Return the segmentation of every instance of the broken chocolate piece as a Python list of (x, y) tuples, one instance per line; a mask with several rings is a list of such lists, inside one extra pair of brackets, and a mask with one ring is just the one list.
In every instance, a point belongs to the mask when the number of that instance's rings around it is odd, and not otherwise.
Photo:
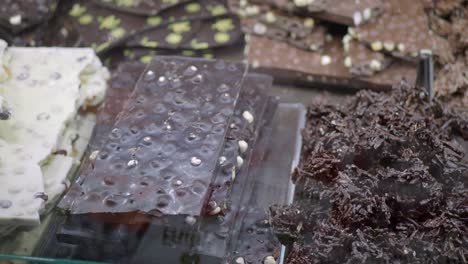
[(265, 92), (272, 84), (272, 78), (265, 75), (253, 75), (251, 74), (246, 76), (240, 96), (235, 108), (233, 119), (229, 127), (224, 148), (219, 159), (219, 164), (215, 172), (216, 175), (212, 184), (214, 186), (207, 205), (206, 213), (209, 215), (216, 215), (228, 210), (228, 200), (232, 191), (233, 183), (237, 181), (241, 181), (245, 182), (247, 175), (246, 171), (250, 162), (251, 153), (256, 141), (261, 126), (264, 121), (263, 116), (269, 99)]
[(265, 36), (279, 41), (283, 41), (288, 43), (296, 47), (307, 50), (316, 51), (320, 50), (324, 46), (325, 38), (325, 28), (321, 26), (315, 26), (312, 28), (310, 28), (310, 32), (306, 31), (302, 31), (298, 34), (285, 29), (279, 27), (256, 19), (250, 18), (243, 18), (242, 21), (243, 30), (247, 33), (261, 36)]
[[(420, 51), (424, 49), (429, 49), (444, 62), (451, 62), (454, 60), (453, 53), (448, 41), (434, 34), (429, 28), (429, 20), (424, 10), (424, 6), (422, 0), (414, 1), (405, 1), (391, 0), (384, 2), (385, 12), (372, 23), (365, 24), (356, 28), (355, 31), (357, 37), (360, 41), (364, 42), (375, 51), (385, 51), (391, 53), (392, 55), (408, 59), (416, 59)], [(387, 46), (393, 49), (386, 49)]]
[(383, 0), (368, 0), (352, 1), (330, 0), (299, 1), (281, 0), (269, 0), (265, 1), (257, 0), (253, 0), (252, 3), (263, 4), (267, 3), (280, 9), (291, 12), (306, 13), (309, 15), (323, 20), (332, 22), (349, 26), (357, 26), (366, 22), (380, 15), (383, 11)]
[[(59, 206), (68, 209), (74, 214), (88, 213), (92, 212), (117, 213), (142, 211), (147, 212), (157, 211), (169, 215), (187, 214), (192, 215), (200, 215), (213, 175), (213, 171), (216, 164), (240, 89), (245, 69), (243, 64), (218, 61), (172, 57), (157, 57), (149, 65), (137, 84), (134, 93), (125, 106), (114, 126), (108, 140), (93, 165), (94, 169), (87, 175), (80, 177), (78, 182), (74, 184)], [(201, 108), (194, 112), (193, 108)]]
[(345, 86), (349, 88), (361, 88), (368, 87), (374, 89), (388, 89), (395, 83), (404, 78), (413, 83), (416, 77), (416, 66), (410, 63), (400, 61), (396, 61), (392, 64), (384, 71), (375, 74), (369, 77), (359, 78), (351, 76), (348, 69), (345, 65), (345, 58), (343, 48), (340, 40), (335, 37), (332, 41), (327, 43), (322, 52), (310, 52), (296, 48), (290, 45), (273, 41), (269, 39), (255, 36), (250, 36), (248, 52), (248, 59), (253, 68), (268, 73), (274, 73), (277, 80), (285, 82), (292, 82), (299, 81), (302, 83), (317, 84), (335, 86)]
[(343, 38), (343, 45), (346, 57), (344, 59), (344, 65), (349, 68), (352, 75), (366, 77), (371, 76), (378, 72), (385, 71), (391, 63), (393, 59), (391, 57), (379, 52), (374, 51), (365, 45), (351, 38), (350, 35), (345, 35)]

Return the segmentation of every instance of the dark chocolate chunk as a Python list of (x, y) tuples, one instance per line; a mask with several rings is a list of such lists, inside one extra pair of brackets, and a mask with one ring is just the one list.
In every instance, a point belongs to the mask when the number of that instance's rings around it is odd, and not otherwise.
[(349, 88), (359, 88), (388, 89), (403, 78), (413, 82), (416, 77), (416, 66), (410, 63), (401, 61), (396, 61), (389, 66), (386, 70), (375, 74), (369, 77), (358, 78), (351, 75), (348, 68), (345, 65), (345, 58), (341, 40), (336, 37), (326, 44), (322, 52), (310, 52), (300, 49), (294, 47), (285, 43), (276, 42), (269, 39), (255, 36), (250, 36), (249, 48), (247, 56), (250, 64), (257, 69), (267, 73), (273, 73), (281, 81), (296, 82), (299, 78), (302, 83), (341, 86), (345, 86)]
[(6, 40), (13, 46), (61, 46), (72, 47), (78, 45), (79, 35), (71, 19), (68, 15), (68, 11), (73, 4), (74, 1), (60, 1), (52, 17), (49, 19), (31, 28), (26, 29), (16, 34), (9, 34), (0, 32), (0, 37)]
[[(71, 188), (59, 206), (68, 209), (75, 214), (97, 212), (116, 213), (140, 211), (145, 212), (157, 211), (169, 215), (185, 214), (192, 215), (200, 215), (206, 197), (209, 192), (214, 171), (240, 90), (245, 68), (244, 64), (218, 61), (161, 56), (154, 59), (149, 65), (137, 84), (134, 92), (116, 122), (105, 145), (98, 153), (107, 155), (92, 162), (93, 169), (86, 175), (81, 175), (79, 179)], [(219, 93), (219, 87), (226, 88)]]
[(55, 11), (58, 1), (56, 0), (4, 0), (0, 6), (0, 26), (5, 28), (14, 33), (17, 33), (25, 29), (43, 22), (50, 18), (51, 14)]

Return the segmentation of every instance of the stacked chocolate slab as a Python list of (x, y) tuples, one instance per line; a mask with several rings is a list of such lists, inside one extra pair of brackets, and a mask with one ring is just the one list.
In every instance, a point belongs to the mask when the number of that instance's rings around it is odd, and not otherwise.
[(274, 74), (283, 82), (327, 86), (338, 86), (350, 88), (366, 87), (381, 90), (389, 89), (393, 84), (404, 78), (413, 83), (416, 77), (416, 59), (422, 50), (429, 50), (440, 63), (452, 63), (454, 59), (454, 51), (448, 41), (433, 32), (429, 22), (429, 15), (432, 11), (431, 5), (422, 0), (414, 1), (393, 0), (389, 1), (374, 0), (362, 1), (289, 1), (275, 0), (269, 1), (252, 0), (248, 1), (230, 1), (231, 9), (237, 12), (241, 17), (243, 28), (249, 34), (246, 55), (251, 65), (260, 71)]
[[(7, 21), (0, 21), (0, 37), (17, 46), (81, 46), (94, 48), (109, 65), (116, 65), (123, 60), (140, 60), (144, 63), (148, 63), (155, 54), (191, 54), (209, 57), (213, 56), (213, 50), (237, 44), (243, 41), (243, 35), (237, 16), (230, 13), (225, 0), (177, 1), (150, 0), (146, 1), (124, 1), (82, 0), (52, 1), (14, 0), (12, 4), (0, 4), (0, 12), (11, 14), (16, 14)], [(48, 10), (47, 15), (32, 15), (43, 11)]]
[(238, 222), (243, 222), (239, 212), (243, 201), (252, 195), (252, 178), (256, 176), (249, 173), (252, 159), (261, 161), (266, 151), (255, 151), (258, 139), (268, 137), (265, 131), (270, 124), (277, 106), (277, 99), (266, 94), (272, 83), (272, 78), (266, 75), (248, 74), (245, 64), (224, 61), (165, 56), (158, 56), (146, 66), (138, 63), (123, 63), (113, 74), (104, 104), (97, 110), (97, 122), (88, 151), (88, 158), (83, 162), (75, 181), (59, 204), (66, 214), (57, 213), (42, 247), (37, 250), (41, 256), (107, 261), (133, 261), (140, 264), (152, 259), (174, 263), (186, 255), (215, 263), (229, 256), (232, 240), (239, 232)]

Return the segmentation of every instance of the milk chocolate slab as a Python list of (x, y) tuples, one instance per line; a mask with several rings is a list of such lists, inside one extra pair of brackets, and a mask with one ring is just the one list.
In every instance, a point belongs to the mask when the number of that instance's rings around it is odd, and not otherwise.
[(387, 70), (381, 72), (365, 78), (359, 78), (352, 76), (344, 63), (345, 58), (341, 40), (335, 37), (330, 43), (329, 41), (321, 53), (315, 52), (308, 52), (294, 47), (285, 43), (276, 42), (269, 39), (255, 36), (250, 36), (247, 58), (253, 67), (267, 73), (274, 73), (279, 81), (294, 82), (309, 84), (315, 84), (335, 86), (345, 86), (353, 88), (364, 88), (364, 83), (366, 88), (381, 89), (388, 89), (396, 82), (404, 78), (410, 81), (414, 81), (416, 77), (416, 66), (408, 62), (398, 61), (390, 65)]
[(407, 1), (389, 0), (384, 3), (385, 12), (372, 23), (365, 24), (356, 28), (356, 36), (375, 51), (385, 51), (395, 56), (409, 59), (417, 57), (421, 49), (429, 49), (444, 62), (449, 62), (453, 61), (453, 52), (448, 41), (438, 36), (431, 31), (429, 27), (429, 19), (425, 12), (424, 7), (423, 0), (411, 1)]
[(127, 1), (115, 0), (92, 0), (97, 4), (118, 11), (139, 15), (156, 15), (164, 10), (172, 7), (176, 7), (181, 4), (189, 2), (189, 0), (173, 0), (169, 1), (165, 0), (131, 0)]
[(17, 33), (25, 29), (43, 22), (48, 19), (55, 10), (57, 6), (58, 2), (57, 0), (4, 0), (0, 6), (0, 26), (5, 28), (13, 33)]
[(169, 215), (185, 214), (192, 215), (200, 215), (213, 175), (225, 136), (239, 92), (245, 69), (244, 64), (177, 57), (157, 57), (149, 65), (137, 84), (135, 90), (115, 124), (103, 149), (99, 152), (99, 156), (93, 164), (93, 170), (87, 175), (83, 176), (75, 183), (62, 201), (59, 207), (68, 208), (74, 214), (97, 212), (117, 213), (141, 211), (146, 212), (158, 212)]
[(265, 1), (257, 0), (253, 0), (252, 3), (262, 4), (267, 3), (280, 9), (292, 12), (304, 13), (323, 20), (349, 26), (356, 26), (364, 23), (381, 14), (383, 10), (383, 0), (367, 0), (353, 1), (331, 0), (298, 1), (280, 0), (269, 0)]
[(325, 37), (326, 29), (321, 26), (315, 26), (309, 30), (296, 30), (299, 32), (297, 33), (275, 25), (271, 23), (266, 22), (252, 18), (245, 18), (241, 20), (243, 30), (247, 33), (266, 37), (280, 41), (286, 42), (296, 47), (307, 50), (315, 51), (320, 50), (323, 46), (325, 41)]
[(366, 77), (371, 76), (388, 68), (392, 61), (391, 57), (380, 52), (371, 50), (369, 47), (350, 37), (350, 35), (345, 35), (343, 39), (343, 45), (346, 57), (345, 56), (344, 62), (345, 66), (349, 68), (352, 75)]
[(188, 20), (172, 23), (166, 26), (159, 27), (142, 32), (131, 38), (125, 45), (129, 47), (139, 47), (169, 49), (204, 49), (220, 47), (234, 44), (240, 41), (243, 36), (238, 18), (232, 15), (200, 20)]

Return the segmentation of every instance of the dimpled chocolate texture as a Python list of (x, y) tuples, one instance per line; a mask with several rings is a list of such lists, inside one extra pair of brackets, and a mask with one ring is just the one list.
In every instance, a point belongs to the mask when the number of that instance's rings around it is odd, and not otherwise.
[(246, 68), (243, 64), (220, 61), (160, 56), (150, 63), (138, 82), (134, 92), (119, 116), (109, 137), (94, 163), (90, 163), (94, 168), (89, 174), (82, 177), (70, 190), (61, 207), (67, 207), (67, 203), (71, 204), (71, 213), (106, 212), (110, 213), (138, 211), (174, 215), (180, 214), (199, 215), (207, 195), (228, 126), (232, 117), (235, 103), (239, 95), (241, 84)]
[[(269, 97), (265, 95), (265, 90), (272, 85), (272, 78), (266, 75), (250, 74), (245, 77), (244, 85), (235, 109), (233, 119), (228, 132), (226, 141), (216, 170), (216, 174), (213, 191), (210, 196), (210, 201), (208, 205), (208, 214), (215, 214), (219, 211), (218, 207), (223, 211), (227, 210), (227, 202), (233, 188), (234, 182), (244, 182), (247, 175), (238, 175), (242, 172), (247, 171), (250, 155), (263, 120), (263, 116)], [(252, 115), (253, 120), (248, 120), (242, 115), (248, 115), (247, 112)]]

